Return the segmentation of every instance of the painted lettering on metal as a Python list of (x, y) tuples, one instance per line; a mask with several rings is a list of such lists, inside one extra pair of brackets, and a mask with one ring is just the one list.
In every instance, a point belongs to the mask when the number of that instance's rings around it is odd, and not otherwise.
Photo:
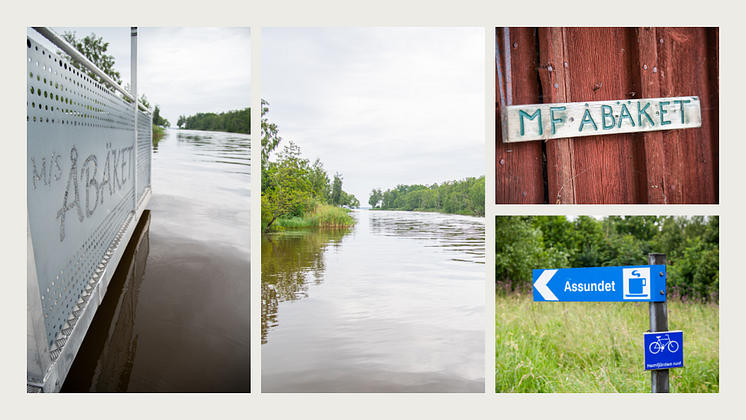
[(507, 106), (502, 109), (502, 121), (503, 143), (586, 136), (693, 128), (701, 127), (701, 112), (699, 98), (695, 96), (665, 98), (569, 103), (559, 103)]
[[(68, 211), (75, 210), (77, 219), (81, 222), (93, 216), (99, 204), (104, 204), (104, 198), (115, 193), (122, 199), (122, 190), (127, 182), (130, 169), (126, 165), (132, 160), (133, 146), (124, 147), (117, 149), (110, 143), (106, 143), (106, 158), (101, 166), (96, 154), (91, 154), (80, 164), (78, 151), (75, 145), (71, 147), (69, 155), (69, 166), (68, 177), (63, 191), (58, 188), (49, 191), (53, 194), (60, 194), (61, 207), (54, 213), (54, 218), (60, 222), (60, 243), (65, 239), (65, 216)], [(43, 186), (51, 187), (53, 182), (62, 180), (63, 168), (67, 167), (67, 162), (61, 160), (62, 156), (54, 152), (50, 156), (48, 172), (46, 157), (38, 158), (30, 157), (30, 164), (29, 168), (33, 189)], [(85, 195), (84, 212), (81, 199)]]

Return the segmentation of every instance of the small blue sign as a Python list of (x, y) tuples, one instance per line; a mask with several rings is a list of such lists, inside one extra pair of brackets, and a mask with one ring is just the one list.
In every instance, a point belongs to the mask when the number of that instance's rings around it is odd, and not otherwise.
[(665, 265), (650, 265), (646, 266), (628, 266), (558, 269), (533, 269), (533, 301), (549, 301), (568, 302), (572, 301), (613, 302), (666, 302), (666, 276)]
[(678, 368), (683, 367), (683, 331), (664, 331), (662, 332), (654, 332), (644, 333), (645, 361), (645, 370), (652, 370)]

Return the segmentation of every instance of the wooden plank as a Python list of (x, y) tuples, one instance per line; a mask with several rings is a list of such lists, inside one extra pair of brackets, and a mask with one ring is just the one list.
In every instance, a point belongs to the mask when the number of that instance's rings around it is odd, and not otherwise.
[[(534, 142), (511, 144), (502, 142), (502, 131), (500, 127), (500, 84), (496, 79), (496, 105), (495, 112), (497, 126), (495, 144), (495, 204), (540, 204), (546, 202), (545, 195), (543, 170), (544, 166), (542, 144)], [(538, 64), (536, 52), (536, 30), (532, 28), (510, 28), (508, 45), (510, 50), (506, 52), (503, 28), (497, 28), (500, 50), (504, 60), (506, 54), (510, 54), (510, 80), (512, 85), (510, 101), (515, 104), (525, 104), (541, 102), (541, 93), (536, 75), (536, 68)]]
[[(633, 203), (670, 204), (718, 203), (719, 129), (719, 32), (716, 28), (513, 28), (510, 32), (512, 106), (542, 104), (540, 125), (537, 110), (524, 108), (524, 137), (532, 123), (540, 141), (514, 141), (521, 136), (502, 131), (517, 121), (502, 121), (508, 110), (496, 103), (496, 122), (500, 125), (496, 131), (495, 155), (496, 163), (496, 203), (629, 204)], [(577, 132), (586, 132), (591, 136), (558, 138), (558, 123), (554, 121), (555, 134), (553, 138), (551, 108), (566, 103), (589, 103), (589, 116), (582, 125), (585, 109), (579, 120), (573, 116)], [(651, 103), (646, 109), (647, 100), (698, 97), (700, 127), (685, 129), (672, 129), (680, 119), (680, 106), (688, 103), (664, 104), (663, 126)], [(638, 114), (638, 102), (661, 131), (633, 131), (631, 125), (649, 124), (648, 116)], [(606, 108), (590, 110), (591, 103), (611, 101), (611, 115)], [(626, 102), (629, 116), (620, 107)], [(520, 130), (520, 115), (515, 130)], [(678, 119), (667, 119), (674, 114)]]
[[(570, 77), (565, 35), (566, 30), (562, 28), (539, 28), (539, 59), (543, 66), (537, 68), (541, 82), (544, 103), (560, 103), (572, 101), (569, 91)], [(555, 204), (575, 204), (574, 145), (574, 139), (564, 138), (551, 141), (545, 143), (546, 153), (547, 188), (548, 202)]]
[(663, 133), (666, 173), (665, 193), (667, 203), (676, 204), (713, 204), (718, 202), (718, 107), (719, 88), (718, 79), (717, 28), (657, 28), (656, 33), (659, 62), (660, 86), (661, 95), (666, 96), (680, 95), (684, 92), (700, 97), (702, 110), (702, 125), (700, 129), (669, 132)]
[[(604, 101), (627, 99), (638, 99), (635, 95), (634, 69), (637, 57), (631, 53), (635, 49), (634, 30), (630, 28), (565, 28), (565, 39), (570, 80), (568, 84), (569, 95), (573, 98), (569, 102)], [(638, 133), (622, 133), (612, 136), (592, 136), (573, 140), (573, 180), (576, 204), (625, 204), (639, 202), (641, 193), (639, 182), (640, 162), (638, 143), (642, 143)]]
[[(666, 177), (666, 163), (663, 136), (662, 132), (648, 132), (643, 135), (644, 147), (644, 161), (645, 177), (644, 184), (646, 203), (651, 204), (667, 204), (667, 198), (665, 193)], [(640, 88), (639, 97), (644, 98), (651, 98), (660, 97), (660, 65), (658, 61), (657, 47), (659, 42), (654, 28), (637, 28), (638, 53), (639, 57), (637, 67), (640, 80)]]
[(617, 134), (663, 130), (670, 130), (701, 127), (700, 101), (698, 97), (673, 97), (665, 98), (586, 102), (521, 105), (503, 107), (502, 116), (503, 142), (519, 142), (524, 141)]

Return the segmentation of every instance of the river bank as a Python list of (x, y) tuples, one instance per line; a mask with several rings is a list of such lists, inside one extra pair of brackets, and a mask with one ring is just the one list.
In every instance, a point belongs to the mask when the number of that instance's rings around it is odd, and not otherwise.
[(484, 218), (414, 212), (374, 212), (356, 209), (351, 213), (357, 222), (354, 227), (337, 229), (293, 229), (280, 234), (262, 235), (262, 392), (484, 392)]

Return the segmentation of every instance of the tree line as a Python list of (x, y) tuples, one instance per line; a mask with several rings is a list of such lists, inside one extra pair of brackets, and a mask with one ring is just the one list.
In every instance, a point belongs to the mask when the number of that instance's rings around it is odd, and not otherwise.
[[(114, 69), (115, 57), (106, 53), (108, 49), (109, 43), (104, 41), (102, 37), (98, 37), (93, 33), (81, 39), (78, 39), (75, 31), (71, 32), (67, 31), (61, 36), (70, 44), (107, 75), (115, 82), (120, 85), (122, 84), (119, 72)], [(85, 73), (93, 80), (113, 91), (115, 91), (114, 87), (110, 86), (100, 77), (87, 68), (83, 66), (69, 55), (61, 51), (56, 51), (59, 56), (69, 61), (72, 66)], [(160, 115), (160, 108), (157, 103), (153, 112), (153, 118), (152, 122), (154, 139), (162, 137), (163, 131), (162, 127), (170, 127), (170, 122)], [(145, 94), (143, 92), (138, 101), (150, 110), (150, 104)], [(131, 88), (129, 82), (123, 87), (126, 91), (131, 93)], [(125, 101), (130, 102), (128, 98), (120, 94)]]
[(648, 265), (648, 253), (666, 253), (668, 292), (670, 296), (715, 302), (719, 301), (719, 216), (608, 216), (600, 220), (589, 216), (579, 216), (573, 220), (560, 216), (497, 216), (495, 223), (495, 255), (496, 284), (509, 290), (532, 287), (532, 269)]
[(190, 116), (179, 116), (177, 123), (177, 127), (192, 130), (215, 131), (250, 134), (251, 132), (251, 108), (246, 108), (242, 110), (232, 110), (227, 112), (215, 113), (200, 113)]
[(262, 193), (261, 204), (262, 227), (265, 232), (270, 229), (279, 218), (303, 217), (320, 204), (326, 204), (338, 207), (345, 206), (353, 208), (359, 207), (360, 203), (354, 196), (347, 193), (342, 189), (343, 176), (337, 172), (333, 176), (333, 182), (318, 157), (313, 164), (301, 156), (300, 147), (291, 141), (287, 141), (282, 150), (276, 154), (274, 160), (269, 159), (282, 140), (277, 125), (268, 121), (269, 104), (262, 99), (261, 140), (261, 189)]
[(368, 202), (372, 208), (387, 210), (401, 210), (410, 211), (417, 210), (481, 216), (485, 215), (485, 175), (478, 178), (469, 177), (459, 181), (446, 181), (439, 185), (435, 183), (429, 186), (420, 184), (410, 185), (398, 185), (394, 188), (382, 192), (380, 188), (373, 189)]

